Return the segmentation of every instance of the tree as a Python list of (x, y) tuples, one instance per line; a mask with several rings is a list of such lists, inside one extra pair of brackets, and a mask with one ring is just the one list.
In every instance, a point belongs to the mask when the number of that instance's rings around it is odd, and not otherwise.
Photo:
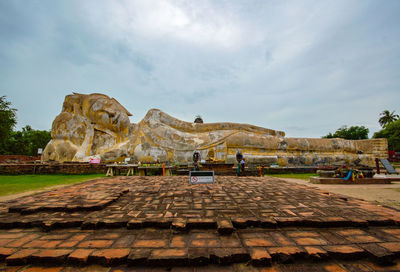
[(379, 115), (381, 116), (378, 121), (381, 126), (381, 127), (385, 128), (388, 124), (393, 122), (399, 119), (399, 115), (394, 113), (395, 111), (390, 112), (389, 110), (385, 110)]
[(387, 138), (389, 150), (393, 150), (400, 151), (400, 119), (395, 121), (394, 121), (387, 124), (383, 129), (378, 132), (374, 133), (373, 138)]
[(27, 126), (22, 129), (23, 138), (28, 144), (27, 148), (27, 152), (25, 154), (32, 156), (36, 156), (37, 154), (38, 149), (42, 147), (43, 151), (47, 144), (51, 139), (51, 133), (50, 131), (42, 130), (34, 130), (29, 126)]
[(17, 122), (16, 115), (17, 110), (11, 107), (11, 102), (7, 101), (5, 96), (1, 96), (0, 99), (0, 154), (23, 155), (27, 155), (36, 156), (37, 154), (38, 148), (44, 148), (51, 139), (51, 135), (50, 131), (42, 130), (34, 130), (28, 125), (23, 128), (22, 131), (13, 131), (14, 128)]
[(337, 130), (334, 134), (330, 133), (328, 135), (321, 137), (324, 138), (339, 138), (355, 140), (365, 139), (369, 139), (368, 138), (369, 129), (363, 126), (352, 126), (348, 128), (347, 126), (343, 126)]
[(1, 96), (0, 99), (0, 154), (3, 154), (5, 151), (6, 146), (5, 146), (9, 138), (12, 133), (15, 126), (17, 122), (16, 115), (17, 110), (13, 108), (11, 108), (11, 102), (10, 102), (6, 100), (6, 96)]
[(4, 153), (15, 155), (24, 155), (37, 156), (38, 147), (44, 149), (47, 144), (51, 139), (51, 135), (50, 131), (40, 130), (36, 130), (32, 129), (28, 124), (20, 131), (12, 131), (11, 135), (6, 144), (6, 152)]

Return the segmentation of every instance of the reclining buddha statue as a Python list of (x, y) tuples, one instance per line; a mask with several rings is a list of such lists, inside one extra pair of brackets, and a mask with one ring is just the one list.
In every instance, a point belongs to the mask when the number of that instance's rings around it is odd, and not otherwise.
[(74, 93), (66, 96), (61, 113), (54, 119), (51, 133), (52, 139), (47, 145), (42, 156), (42, 161), (88, 161), (94, 157), (100, 157), (102, 162), (122, 161), (126, 158), (130, 158), (134, 161), (151, 161), (185, 163), (191, 162), (194, 150), (200, 152), (202, 159), (212, 162), (231, 163), (236, 162), (235, 155), (238, 150), (244, 154), (247, 164), (264, 164), (277, 163), (281, 166), (337, 164), (373, 165), (375, 158), (385, 158), (387, 153), (387, 139), (356, 140), (300, 138), (286, 138), (284, 132), (246, 124), (230, 123), (192, 123), (179, 120), (157, 109), (151, 109), (139, 123), (131, 123), (129, 119), (130, 113), (118, 101), (103, 94), (82, 94)]

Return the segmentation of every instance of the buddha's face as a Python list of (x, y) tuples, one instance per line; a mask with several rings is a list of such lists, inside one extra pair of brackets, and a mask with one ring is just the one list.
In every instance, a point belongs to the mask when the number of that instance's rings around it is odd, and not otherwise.
[(125, 109), (122, 108), (118, 103), (104, 95), (91, 95), (84, 99), (82, 104), (82, 108), (84, 113), (91, 121), (91, 122), (115, 132), (123, 133), (125, 137), (129, 128), (130, 121)]

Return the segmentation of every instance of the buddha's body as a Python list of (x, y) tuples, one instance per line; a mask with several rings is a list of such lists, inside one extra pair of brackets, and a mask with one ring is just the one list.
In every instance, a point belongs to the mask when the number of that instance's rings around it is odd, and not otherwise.
[(373, 165), (375, 157), (386, 157), (387, 143), (385, 139), (363, 140), (356, 141), (337, 139), (285, 138), (284, 132), (272, 130), (246, 124), (226, 123), (192, 123), (180, 121), (156, 109), (150, 110), (142, 121), (137, 124), (131, 124), (129, 120), (130, 113), (114, 99), (101, 94), (84, 95), (80, 94), (74, 94), (66, 97), (63, 106), (63, 112), (53, 121), (52, 132), (52, 141), (47, 145), (42, 160), (73, 161), (87, 161), (93, 156), (100, 156), (103, 161), (118, 161), (130, 156), (134, 161), (152, 161), (191, 162), (194, 149), (201, 153), (202, 159), (217, 162), (234, 162), (237, 149), (245, 155), (247, 163), (266, 164), (275, 162), (282, 166), (291, 165), (306, 165), (338, 163)]

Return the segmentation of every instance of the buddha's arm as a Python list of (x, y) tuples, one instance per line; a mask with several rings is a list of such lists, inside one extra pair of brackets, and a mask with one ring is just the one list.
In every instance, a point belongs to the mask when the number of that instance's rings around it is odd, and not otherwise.
[(191, 123), (182, 121), (171, 116), (157, 109), (150, 109), (144, 118), (140, 123), (146, 123), (151, 127), (160, 123), (173, 128), (177, 130), (189, 133), (202, 133), (215, 131), (222, 130), (243, 131), (251, 133), (263, 134), (275, 136), (284, 137), (285, 133), (281, 131), (278, 131), (247, 124), (231, 123), (227, 122), (219, 123)]

